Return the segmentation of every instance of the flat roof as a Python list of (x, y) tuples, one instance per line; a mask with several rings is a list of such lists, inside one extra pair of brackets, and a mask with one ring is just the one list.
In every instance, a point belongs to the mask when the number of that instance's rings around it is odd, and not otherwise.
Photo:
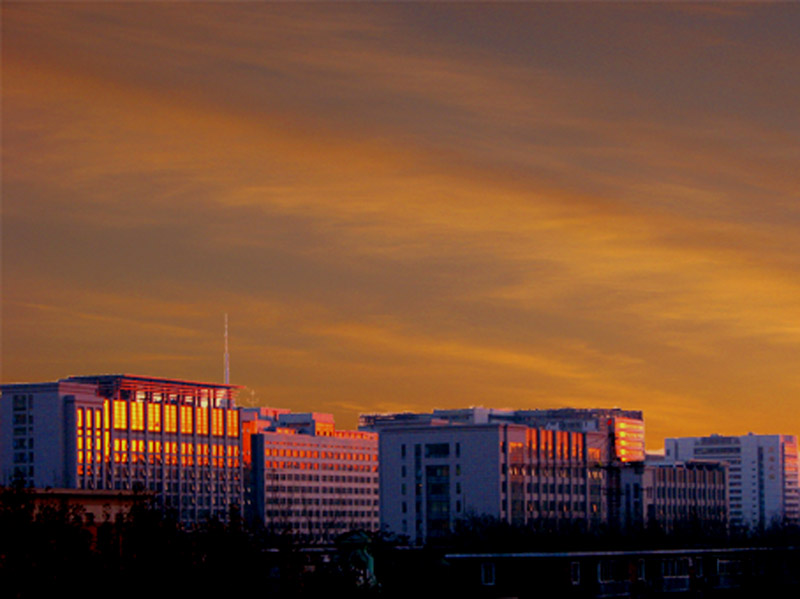
[(61, 380), (81, 382), (100, 383), (106, 383), (114, 381), (134, 381), (151, 384), (171, 386), (205, 387), (223, 389), (241, 389), (245, 386), (221, 383), (205, 382), (180, 379), (148, 376), (118, 373), (119, 374), (82, 375), (78, 376), (72, 375)]

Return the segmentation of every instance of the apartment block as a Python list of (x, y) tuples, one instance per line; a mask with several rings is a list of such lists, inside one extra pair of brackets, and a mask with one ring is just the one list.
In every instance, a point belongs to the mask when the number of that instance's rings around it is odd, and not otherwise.
[(242, 415), (245, 434), (245, 457), (249, 470), (248, 514), (273, 532), (291, 534), (305, 542), (329, 542), (345, 531), (356, 529), (373, 531), (379, 528), (378, 469), (378, 435), (374, 433), (336, 429), (333, 416), (326, 413), (293, 413), (288, 410), (268, 408), (245, 408)]

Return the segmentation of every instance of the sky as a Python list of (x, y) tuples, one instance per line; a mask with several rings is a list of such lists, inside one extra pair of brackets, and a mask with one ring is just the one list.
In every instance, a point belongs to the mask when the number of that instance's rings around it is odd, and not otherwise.
[(648, 448), (657, 449), (665, 436), (760, 433), (800, 434), (800, 27), (800, 5), (787, 3), (493, 3), (2, 3), (2, 382), (44, 381), (75, 374), (126, 373), (217, 382), (223, 381), (223, 318), (228, 313), (232, 382), (242, 386), (239, 403), (335, 413), (339, 428), (355, 428), (358, 414), (480, 406), (503, 408), (617, 407), (644, 411)]

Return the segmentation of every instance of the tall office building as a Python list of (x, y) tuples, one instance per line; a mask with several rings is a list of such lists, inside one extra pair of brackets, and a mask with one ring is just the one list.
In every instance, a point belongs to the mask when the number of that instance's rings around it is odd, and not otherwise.
[(112, 375), (76, 376), (53, 382), (2, 385), (0, 400), (0, 482), (8, 484), (16, 479), (31, 487), (151, 491), (165, 509), (173, 510), (182, 522), (194, 522), (213, 517), (228, 518), (231, 510), (243, 505), (242, 439), (238, 408), (234, 407), (234, 386), (121, 374)]
[(373, 531), (378, 529), (378, 435), (374, 433), (336, 429), (333, 416), (325, 413), (293, 413), (287, 410), (267, 408), (245, 408), (242, 412), (243, 428), (245, 432), (245, 459), (249, 467), (248, 516), (261, 521), (270, 530), (280, 533), (289, 533), (306, 542), (329, 542), (344, 531), (356, 529)]
[(735, 528), (763, 529), (774, 523), (800, 523), (800, 497), (798, 489), (798, 449), (796, 435), (756, 435), (750, 434), (742, 436), (720, 436), (673, 438), (665, 439), (665, 460), (674, 462), (690, 460), (699, 460), (725, 462), (729, 465), (729, 480), (730, 524)]
[(439, 411), (427, 414), (363, 415), (360, 428), (379, 432), (381, 526), (395, 533), (408, 536), (417, 543), (451, 530), (458, 519), (473, 515), (487, 515), (512, 524), (531, 524), (536, 522), (549, 527), (568, 524), (590, 529), (606, 522), (607, 510), (605, 488), (609, 461), (607, 437), (601, 432), (565, 431), (534, 428), (511, 421), (512, 412), (474, 408), (465, 410)]

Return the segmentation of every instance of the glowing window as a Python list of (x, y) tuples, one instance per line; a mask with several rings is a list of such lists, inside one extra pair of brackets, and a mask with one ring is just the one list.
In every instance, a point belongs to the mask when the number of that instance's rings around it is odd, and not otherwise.
[(144, 403), (132, 403), (130, 407), (130, 411), (131, 427), (132, 430), (140, 431), (144, 430)]
[(149, 431), (157, 432), (161, 432), (161, 404), (149, 403), (147, 406), (148, 428)]
[(164, 405), (164, 431), (173, 433), (177, 432), (177, 406), (173, 405)]
[(191, 434), (193, 431), (193, 408), (190, 406), (181, 406), (181, 432), (185, 434)]
[(113, 403), (113, 424), (115, 429), (120, 429), (124, 430), (127, 429), (127, 405), (126, 401), (116, 400)]
[(239, 414), (237, 410), (229, 410), (227, 413), (227, 426), (228, 436), (233, 437), (238, 437), (239, 421)]
[(223, 410), (221, 409), (212, 408), (212, 434), (215, 436), (221, 436), (224, 434), (223, 427)]
[(197, 411), (197, 426), (196, 424), (198, 434), (207, 435), (208, 433), (208, 408), (198, 408)]

